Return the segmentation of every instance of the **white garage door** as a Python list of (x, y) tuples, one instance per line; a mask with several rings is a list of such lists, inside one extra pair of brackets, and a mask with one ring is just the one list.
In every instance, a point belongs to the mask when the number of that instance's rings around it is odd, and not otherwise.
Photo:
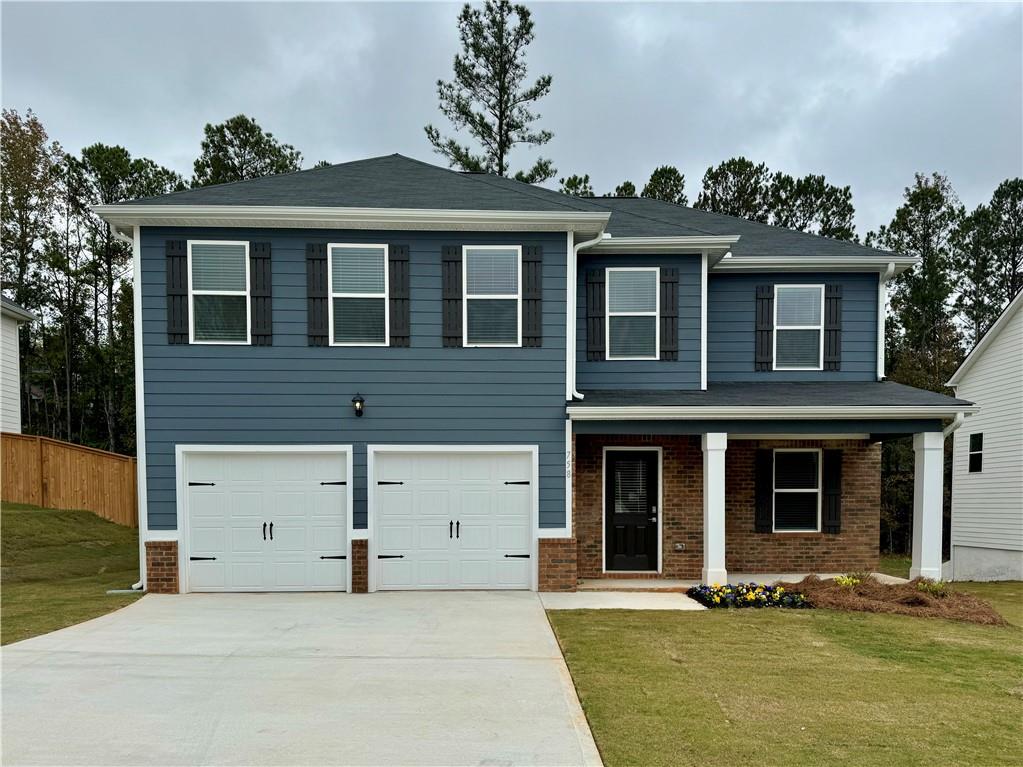
[(375, 455), (373, 554), (377, 589), (527, 589), (531, 587), (532, 559), (531, 510), (533, 493), (532, 458), (531, 453), (380, 453)]
[(347, 461), (344, 453), (196, 453), (186, 454), (188, 588), (192, 591), (259, 591), (346, 590), (348, 580), (347, 553)]

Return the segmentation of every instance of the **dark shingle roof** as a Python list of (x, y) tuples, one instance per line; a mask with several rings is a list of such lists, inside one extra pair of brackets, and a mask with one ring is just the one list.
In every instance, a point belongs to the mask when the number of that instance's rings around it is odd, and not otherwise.
[(900, 407), (931, 406), (940, 407), (971, 406), (971, 402), (893, 382), (864, 382), (802, 383), (761, 382), (737, 383), (711, 383), (706, 390), (591, 390), (581, 391), (585, 398), (577, 404), (589, 407), (697, 406), (714, 407), (747, 406), (793, 406), (876, 407), (883, 406)]
[(645, 198), (623, 198), (609, 197), (579, 198), (492, 174), (459, 172), (395, 154), (291, 173), (199, 188), (133, 201), (129, 204), (168, 205), (218, 205), (428, 209), (454, 210), (612, 213), (606, 230), (613, 237), (655, 237), (723, 235), (740, 235), (740, 241), (731, 249), (734, 256), (888, 256), (892, 254), (864, 246)]

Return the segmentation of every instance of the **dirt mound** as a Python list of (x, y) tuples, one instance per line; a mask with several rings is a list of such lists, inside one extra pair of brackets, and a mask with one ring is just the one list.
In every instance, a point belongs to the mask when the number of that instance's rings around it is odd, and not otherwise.
[(795, 584), (784, 584), (786, 588), (802, 593), (813, 607), (840, 610), (898, 614), (925, 617), (932, 617), (990, 625), (1006, 625), (1007, 621), (985, 601), (972, 595), (956, 591), (941, 584), (921, 579), (902, 584), (884, 584), (869, 576), (863, 576), (858, 584), (842, 586), (832, 580), (822, 580), (812, 575)]

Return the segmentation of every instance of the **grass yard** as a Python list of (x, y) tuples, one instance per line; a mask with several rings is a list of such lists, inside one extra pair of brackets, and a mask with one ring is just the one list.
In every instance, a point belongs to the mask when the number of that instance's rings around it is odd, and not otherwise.
[(878, 571), (885, 574), (897, 577), (908, 578), (911, 565), (911, 558), (909, 555), (895, 554), (881, 554), (879, 564)]
[(0, 507), (0, 562), (2, 566), (0, 596), (0, 643), (7, 644), (88, 620), (124, 606), (139, 598), (134, 595), (106, 595), (106, 589), (127, 588), (138, 579), (137, 530), (110, 523), (87, 511), (60, 511), (19, 504), (3, 503)]
[(923, 618), (816, 610), (726, 610), (691, 613), (624, 611), (553, 611), (549, 613), (598, 745), (607, 766), (845, 765), (894, 767), (925, 764), (964, 765), (1018, 764), (1023, 748), (1023, 583), (958, 585), (989, 600), (1016, 626), (992, 627)]

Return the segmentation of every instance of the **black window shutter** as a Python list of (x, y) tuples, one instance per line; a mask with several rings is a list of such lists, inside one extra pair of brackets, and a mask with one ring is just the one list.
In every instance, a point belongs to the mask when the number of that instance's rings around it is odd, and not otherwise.
[(756, 321), (755, 344), (755, 371), (769, 371), (773, 368), (774, 285), (758, 285), (756, 289)]
[(189, 311), (188, 288), (187, 244), (186, 240), (167, 240), (166, 245), (166, 286), (167, 308), (167, 331), (169, 344), (189, 344)]
[(327, 244), (323, 243), (308, 243), (306, 249), (307, 277), (307, 330), (309, 346), (329, 346), (328, 309), (328, 294)]
[(444, 347), (461, 347), (463, 335), (462, 328), (463, 321), (462, 312), (462, 250), (460, 246), (442, 246), (442, 330)]
[(837, 534), (841, 532), (842, 463), (842, 450), (823, 450), (822, 475), (823, 480), (822, 495), (822, 531), (827, 534)]
[(757, 449), (755, 459), (755, 533), (771, 533), (773, 529), (773, 451), (769, 449)]
[(390, 347), (410, 347), (410, 277), (409, 246), (391, 244), (388, 255), (389, 302)]
[(255, 346), (272, 346), (272, 289), (271, 244), (268, 242), (250, 243), (250, 253), (251, 343)]
[(678, 268), (660, 268), (660, 359), (666, 361), (673, 361), (678, 359), (678, 282)]
[(586, 300), (587, 360), (593, 361), (605, 359), (605, 325), (606, 307), (605, 282), (606, 278), (604, 269), (592, 269), (587, 271), (586, 280)]
[(842, 286), (838, 284), (827, 284), (825, 288), (824, 323), (824, 371), (838, 371), (841, 367), (841, 338)]
[(523, 246), (522, 257), (522, 343), (523, 347), (542, 347), (542, 258), (543, 254), (542, 246), (536, 245)]

